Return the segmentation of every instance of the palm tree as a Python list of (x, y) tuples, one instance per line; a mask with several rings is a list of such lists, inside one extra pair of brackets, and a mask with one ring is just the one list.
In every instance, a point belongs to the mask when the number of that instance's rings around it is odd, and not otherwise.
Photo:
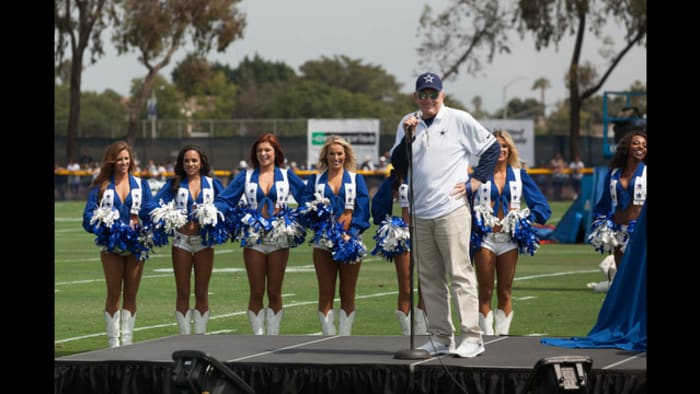
[(471, 101), (474, 106), (474, 114), (478, 114), (477, 115), (481, 113), (482, 98), (478, 95), (477, 95), (473, 97)]
[(550, 81), (543, 77), (541, 77), (534, 81), (534, 82), (531, 88), (531, 90), (541, 89), (540, 90), (541, 100), (543, 116), (544, 118), (545, 112), (545, 90), (551, 87)]

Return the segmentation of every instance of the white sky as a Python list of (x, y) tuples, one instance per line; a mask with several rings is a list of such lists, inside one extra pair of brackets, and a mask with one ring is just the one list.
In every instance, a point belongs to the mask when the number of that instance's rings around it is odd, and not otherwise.
[[(416, 1), (407, 0), (243, 0), (237, 6), (248, 15), (243, 39), (234, 41), (224, 53), (212, 52), (207, 56), (210, 62), (218, 62), (235, 68), (246, 55), (251, 59), (257, 54), (266, 61), (285, 63), (299, 72), (299, 66), (307, 61), (342, 55), (361, 60), (363, 65), (379, 65), (402, 84), (404, 93), (412, 92), (416, 76), (424, 71), (436, 71), (440, 70), (419, 70), (416, 52), (420, 40), (416, 37), (419, 17), (424, 5), (429, 3), (435, 12), (444, 8), (447, 0)], [(531, 40), (520, 42), (517, 36), (511, 43), (511, 54), (496, 54), (493, 63), (485, 63), (482, 71), (476, 77), (466, 76), (462, 70), (458, 80), (444, 82), (444, 90), (470, 108), (473, 96), (481, 95), (484, 110), (493, 112), (504, 106), (504, 89), (509, 100), (514, 97), (539, 99), (539, 92), (531, 89), (535, 80), (541, 77), (547, 78), (553, 86), (545, 92), (548, 106), (567, 97), (563, 79), (571, 57), (573, 38), (568, 38), (560, 44), (558, 53), (553, 47), (537, 53)], [(84, 70), (81, 89), (102, 92), (108, 88), (127, 96), (132, 78), (144, 78), (147, 69), (137, 62), (135, 53), (118, 56), (108, 43), (107, 55)], [(608, 90), (616, 91), (625, 90), (637, 79), (646, 85), (647, 61), (646, 47), (634, 47), (621, 61), (598, 93)], [(587, 35), (581, 64), (587, 60), (599, 67), (599, 75), (603, 72), (603, 59), (597, 53), (601, 43)], [(160, 75), (169, 80), (172, 68), (186, 56), (185, 50), (180, 50)], [(610, 33), (619, 48), (622, 44), (622, 31), (612, 27)], [(104, 38), (107, 44), (110, 38), (105, 34)]]

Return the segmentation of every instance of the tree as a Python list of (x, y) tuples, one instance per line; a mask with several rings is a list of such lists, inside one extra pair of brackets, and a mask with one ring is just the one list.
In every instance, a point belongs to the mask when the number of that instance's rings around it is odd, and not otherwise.
[[(570, 115), (569, 126), (570, 143), (569, 150), (570, 157), (579, 156), (579, 142), (581, 118), (581, 109), (584, 102), (599, 90), (620, 61), (633, 46), (645, 44), (647, 26), (646, 13), (647, 9), (646, 0), (550, 0), (542, 1), (520, 2), (520, 10), (521, 32), (532, 32), (535, 38), (535, 46), (538, 51), (551, 43), (558, 44), (567, 33), (575, 36), (574, 47), (566, 79), (569, 96)], [(598, 77), (594, 67), (589, 64), (581, 67), (581, 52), (586, 31), (601, 39), (603, 27), (608, 23), (622, 25), (625, 29), (624, 43), (618, 51), (610, 47), (611, 39), (605, 38), (606, 49), (602, 55), (608, 59), (608, 63), (601, 77)]]
[(139, 54), (138, 59), (148, 70), (143, 82), (143, 86), (138, 96), (130, 98), (127, 138), (129, 144), (134, 145), (138, 126), (139, 116), (154, 86), (156, 76), (160, 70), (169, 64), (174, 53), (185, 45), (189, 36), (195, 54), (200, 55), (210, 52), (216, 40), (216, 50), (221, 53), (237, 38), (241, 38), (246, 24), (245, 15), (233, 6), (241, 0), (125, 0), (121, 3), (120, 14), (116, 15), (115, 32), (113, 38), (118, 53), (123, 54), (135, 49)]
[[(55, 0), (55, 27), (57, 36), (55, 42), (55, 60), (60, 77), (64, 78), (69, 74), (69, 108), (67, 132), (66, 155), (67, 160), (77, 160), (78, 156), (77, 147), (77, 135), (80, 118), (80, 108), (81, 82), (85, 51), (90, 49), (89, 64), (94, 64), (98, 58), (104, 54), (102, 45), (101, 34), (105, 28), (106, 8), (112, 4), (110, 0)], [(70, 50), (70, 62), (66, 63), (64, 59)], [(70, 72), (65, 71), (65, 65), (70, 65)]]
[(474, 112), (477, 113), (481, 112), (481, 109), (483, 101), (482, 97), (479, 95), (477, 95), (473, 97), (471, 102), (474, 106)]
[(545, 99), (545, 90), (551, 87), (550, 81), (547, 78), (541, 77), (534, 81), (531, 90), (535, 90), (540, 89), (540, 96), (541, 100), (540, 100), (542, 107), (542, 116), (545, 117), (545, 110), (546, 106)]
[(263, 110), (277, 94), (281, 92), (290, 81), (296, 81), (298, 77), (292, 68), (283, 62), (274, 62), (266, 61), (256, 54), (252, 60), (246, 56), (235, 69), (216, 63), (212, 66), (213, 70), (223, 72), (226, 76), (236, 87), (235, 106), (231, 115), (235, 118), (258, 118), (263, 117)]
[[(441, 68), (443, 80), (456, 76), (461, 68), (469, 74), (473, 74), (482, 68), (478, 50), (487, 50), (486, 61), (491, 62), (495, 52), (509, 52), (508, 34), (511, 29), (517, 27), (522, 37), (527, 31), (535, 35), (535, 47), (538, 51), (552, 43), (557, 45), (567, 33), (576, 37), (568, 73), (567, 87), (569, 91), (570, 119), (569, 124), (570, 142), (570, 156), (575, 157), (579, 152), (580, 111), (583, 101), (598, 91), (620, 61), (633, 46), (645, 44), (647, 26), (646, 17), (646, 0), (539, 0), (535, 1), (452, 0), (445, 11), (433, 18), (427, 5), (420, 20), (419, 33), (423, 40), (417, 50), (422, 64), (433, 62)], [(602, 54), (609, 62), (601, 77), (584, 90), (580, 90), (580, 65), (583, 40), (588, 30), (599, 39), (606, 23), (625, 26), (624, 42), (620, 50), (610, 47), (611, 40), (606, 39), (606, 52)]]
[(344, 55), (329, 58), (324, 56), (320, 60), (308, 61), (299, 67), (303, 75), (303, 79), (323, 82), (329, 86), (344, 89), (352, 93), (362, 93), (374, 100), (391, 101), (399, 94), (401, 85), (396, 81), (394, 76), (387, 73), (381, 66), (373, 65), (363, 65), (361, 59), (353, 59)]
[(176, 87), (184, 94), (186, 98), (190, 98), (203, 90), (203, 86), (212, 76), (212, 72), (210, 64), (206, 59), (195, 54), (189, 54), (184, 60), (177, 64), (171, 74), (171, 77)]
[[(429, 68), (435, 64), (441, 71), (443, 81), (456, 78), (460, 69), (464, 69), (468, 75), (474, 75), (483, 68), (481, 51), (486, 51), (486, 60), (490, 63), (497, 51), (509, 53), (507, 33), (512, 28), (516, 10), (510, 1), (501, 2), (492, 0), (452, 0), (451, 4), (443, 11), (433, 17), (432, 8), (426, 5), (420, 19), (417, 36), (423, 37), (418, 49), (419, 63), (423, 68)], [(464, 19), (468, 21), (469, 27), (462, 26)]]
[(381, 117), (382, 106), (377, 106), (375, 102), (363, 94), (350, 92), (344, 89), (329, 86), (324, 82), (313, 80), (303, 80), (289, 84), (288, 88), (281, 91), (273, 99), (264, 110), (265, 117), (272, 118), (336, 118)]

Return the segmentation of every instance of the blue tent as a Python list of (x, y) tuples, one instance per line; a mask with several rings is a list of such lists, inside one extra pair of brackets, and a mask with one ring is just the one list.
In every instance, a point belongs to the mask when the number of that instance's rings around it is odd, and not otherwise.
[[(587, 242), (588, 235), (590, 234), (590, 226), (593, 220), (593, 208), (602, 195), (605, 186), (604, 181), (609, 168), (602, 165), (602, 167), (595, 167), (592, 175), (583, 175), (581, 187), (581, 193), (563, 216), (557, 225), (554, 230), (539, 232), (540, 239), (552, 240), (561, 243), (570, 243)], [(582, 240), (578, 235), (582, 234)]]
[(586, 337), (558, 338), (542, 338), (540, 343), (550, 345), (571, 348), (616, 348), (633, 351), (647, 351), (647, 300), (646, 283), (647, 253), (647, 204), (645, 203), (638, 219), (635, 229), (620, 263), (620, 267), (607, 294), (599, 314), (597, 322)]

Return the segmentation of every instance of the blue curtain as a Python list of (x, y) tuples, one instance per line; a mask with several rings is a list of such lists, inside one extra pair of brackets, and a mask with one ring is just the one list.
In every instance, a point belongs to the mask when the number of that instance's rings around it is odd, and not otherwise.
[(556, 338), (542, 338), (540, 343), (555, 346), (573, 348), (616, 348), (633, 351), (647, 351), (647, 302), (646, 279), (647, 251), (647, 222), (646, 218), (647, 204), (644, 203), (633, 234), (628, 244), (619, 269), (607, 294), (595, 325), (586, 337)]

